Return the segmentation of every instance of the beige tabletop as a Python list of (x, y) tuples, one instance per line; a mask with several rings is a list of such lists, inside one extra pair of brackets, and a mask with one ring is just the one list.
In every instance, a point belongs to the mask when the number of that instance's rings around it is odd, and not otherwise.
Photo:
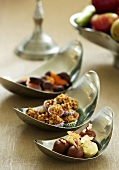
[[(82, 38), (74, 29), (69, 22), (69, 19), (71, 15), (78, 12), (90, 2), (90, 0), (61, 0), (57, 1), (51, 0), (43, 0), (44, 13), (45, 17), (43, 25), (43, 29), (61, 46), (74, 39), (78, 39), (83, 43), (84, 52), (81, 72), (80, 76), (89, 70), (93, 70), (97, 72), (100, 78), (101, 85), (99, 102), (96, 108), (96, 112), (105, 106), (110, 106), (114, 112), (114, 129), (111, 141), (105, 153), (98, 158), (90, 161), (73, 163), (56, 160), (47, 156), (38, 149), (34, 143), (34, 139), (53, 139), (57, 134), (56, 132), (49, 132), (41, 130), (28, 126), (18, 118), (13, 109), (13, 106), (20, 107), (36, 106), (41, 103), (40, 99), (25, 98), (12, 94), (1, 86), (0, 87), (0, 170), (63, 170), (111, 170), (117, 170), (119, 167), (119, 119), (119, 70), (113, 67), (114, 58), (111, 52), (96, 45)], [(1, 0), (0, 3), (0, 76), (5, 75), (13, 77), (21, 76), (37, 68), (45, 62), (41, 61), (33, 61), (27, 60), (17, 57), (14, 53), (14, 49), (18, 43), (33, 31), (34, 24), (32, 18), (33, 12), (35, 8), (35, 0), (22, 0), (18, 1), (14, 0)], [(63, 135), (60, 132), (58, 135)]]

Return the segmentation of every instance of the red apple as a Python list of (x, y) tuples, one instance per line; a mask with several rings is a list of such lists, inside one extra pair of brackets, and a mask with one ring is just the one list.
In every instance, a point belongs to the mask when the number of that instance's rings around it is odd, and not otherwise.
[(110, 31), (111, 26), (116, 19), (118, 19), (118, 15), (115, 13), (105, 13), (103, 14), (97, 14), (93, 15), (93, 17), (91, 19), (91, 27), (92, 29), (104, 32), (109, 33)]
[(119, 0), (92, 0), (92, 3), (96, 9), (97, 13), (112, 12), (116, 12), (119, 2)]
[(119, 7), (118, 7), (116, 12), (118, 15), (119, 17)]

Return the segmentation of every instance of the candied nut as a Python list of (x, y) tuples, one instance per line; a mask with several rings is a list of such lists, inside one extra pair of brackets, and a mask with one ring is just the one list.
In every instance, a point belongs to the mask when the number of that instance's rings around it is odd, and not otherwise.
[(61, 93), (63, 94), (58, 95), (56, 98), (57, 102), (60, 103), (65, 103), (69, 102), (69, 97), (65, 94)]
[(53, 114), (57, 115), (62, 116), (64, 112), (60, 104), (55, 104), (53, 105), (48, 108), (48, 112), (51, 114)]
[(43, 122), (46, 122), (48, 119), (49, 114), (46, 112), (45, 113), (39, 114), (38, 119), (39, 120)]
[(64, 116), (64, 120), (66, 123), (75, 122), (73, 121), (77, 120), (74, 116), (70, 115), (69, 115), (65, 117)]
[(52, 121), (52, 125), (53, 123), (54, 125), (57, 124), (59, 124), (63, 122), (64, 122), (62, 118), (60, 116), (56, 115), (52, 117), (51, 115), (49, 118), (50, 125)]
[(71, 108), (76, 110), (77, 108), (78, 110), (78, 101), (74, 100), (76, 99), (70, 98), (69, 104), (71, 107)]
[(45, 100), (43, 106), (43, 107), (45, 110), (46, 111), (47, 111), (49, 107), (57, 103), (54, 101), (56, 100), (52, 99), (50, 100)]
[(77, 120), (79, 116), (79, 112), (78, 114), (76, 111), (74, 111), (73, 115)]
[(71, 105), (70, 107), (69, 103), (65, 103), (61, 104), (61, 105), (64, 111), (69, 111), (70, 113), (71, 109)]
[(38, 111), (32, 108), (30, 108), (26, 110), (26, 114), (27, 114), (32, 117), (35, 118), (37, 118), (39, 114)]
[(53, 124), (54, 123), (52, 119), (49, 119), (49, 124)]
[[(70, 123), (74, 122), (78, 119), (79, 115), (79, 113), (75, 112), (77, 111), (71, 108), (73, 101), (75, 104), (75, 100), (77, 103), (77, 101), (65, 94), (61, 94), (56, 97), (57, 98), (51, 99), (44, 101), (43, 107), (41, 107), (37, 110), (32, 108), (29, 108), (26, 112), (28, 115), (41, 121), (45, 123), (46, 123), (58, 126), (59, 127), (64, 126), (65, 123)], [(88, 128), (87, 129), (88, 131)]]
[(41, 122), (45, 122), (44, 114), (38, 116), (38, 120), (43, 121)]
[(40, 107), (39, 114), (45, 113), (45, 111), (43, 107), (41, 109)]

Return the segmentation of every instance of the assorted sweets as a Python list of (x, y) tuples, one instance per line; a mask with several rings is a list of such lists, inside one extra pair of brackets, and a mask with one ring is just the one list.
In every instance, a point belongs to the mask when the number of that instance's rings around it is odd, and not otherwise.
[(56, 97), (57, 98), (46, 100), (44, 101), (43, 106), (39, 109), (29, 108), (26, 110), (26, 114), (44, 123), (51, 124), (49, 125), (54, 125), (58, 127), (75, 127), (79, 117), (79, 113), (77, 112), (78, 106), (78, 101), (71, 97), (70, 97), (66, 94), (61, 94)]
[(98, 0), (92, 0), (91, 3), (92, 4), (88, 6), (82, 10), (81, 15), (82, 16), (78, 15), (80, 16), (76, 18), (75, 21), (78, 25), (78, 26), (89, 27), (90, 27), (95, 30), (104, 32), (111, 35), (112, 38), (118, 42), (119, 42), (119, 1), (117, 0), (102, 0), (104, 1)]
[(62, 72), (57, 74), (55, 72), (49, 71), (45, 73), (45, 75), (39, 78), (37, 77), (29, 77), (23, 78), (17, 81), (17, 83), (21, 84), (28, 87), (43, 91), (48, 92), (59, 92), (65, 90), (71, 86), (71, 81), (70, 77), (66, 72)]
[(68, 135), (67, 139), (63, 138), (60, 138), (54, 142), (52, 150), (60, 154), (62, 154), (66, 156), (77, 158), (83, 158), (88, 157), (88, 158), (92, 157), (97, 154), (98, 150), (99, 150), (98, 147), (97, 143), (95, 141), (96, 134), (95, 133), (92, 129), (92, 125), (90, 122), (87, 127), (82, 131), (79, 133), (70, 131), (66, 132), (68, 133)]

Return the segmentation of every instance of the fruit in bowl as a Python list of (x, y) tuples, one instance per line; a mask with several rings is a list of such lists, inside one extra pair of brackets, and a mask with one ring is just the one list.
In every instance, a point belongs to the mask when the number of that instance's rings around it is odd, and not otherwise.
[(100, 14), (96, 14), (92, 17), (90, 21), (92, 29), (108, 33), (110, 33), (110, 29), (113, 23), (117, 18), (118, 20), (118, 15), (115, 13), (107, 12), (109, 13)]
[(93, 5), (89, 5), (83, 9), (81, 13), (81, 15), (79, 15), (79, 17), (75, 19), (75, 21), (78, 25), (79, 26), (83, 27), (88, 25), (90, 22), (91, 17), (95, 14), (96, 11), (94, 6)]
[(117, 0), (92, 0), (92, 3), (96, 9), (97, 13), (113, 12), (116, 12), (118, 4), (119, 4), (119, 1)]
[[(85, 7), (83, 11), (78, 14), (77, 18), (75, 18), (74, 22), (80, 27), (90, 28), (94, 30), (99, 31), (106, 33), (112, 37), (112, 39), (113, 39), (118, 42), (119, 41), (118, 30), (119, 26), (119, 22), (118, 21), (116, 22), (119, 18), (119, 0), (102, 0), (104, 1), (98, 0), (92, 0), (90, 6), (89, 4), (89, 8), (91, 6), (92, 10), (93, 8), (93, 12), (89, 10), (88, 6), (86, 7)], [(86, 19), (85, 15), (88, 14), (88, 16)], [(84, 24), (82, 23), (83, 21), (84, 23)], [(85, 22), (86, 21), (88, 22)]]
[(114, 39), (119, 42), (119, 17), (113, 24), (111, 28), (111, 35), (113, 38)]

